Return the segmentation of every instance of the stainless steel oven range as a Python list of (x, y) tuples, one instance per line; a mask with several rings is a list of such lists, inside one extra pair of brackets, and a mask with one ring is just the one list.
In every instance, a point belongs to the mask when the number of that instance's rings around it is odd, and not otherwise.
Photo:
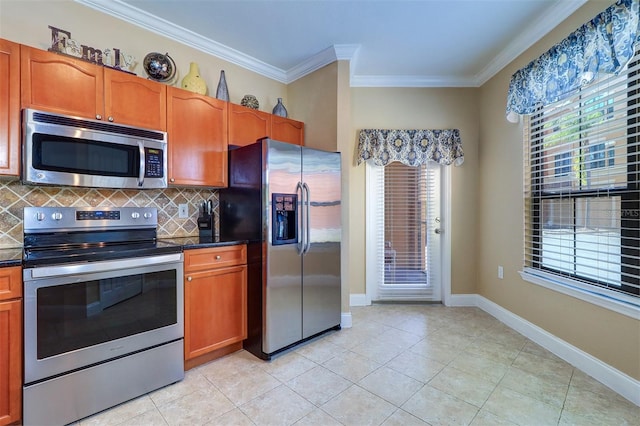
[(157, 213), (156, 208), (24, 207), (24, 362), (23, 421), (25, 425), (67, 424), (148, 392), (183, 379), (183, 260), (181, 247), (156, 239)]

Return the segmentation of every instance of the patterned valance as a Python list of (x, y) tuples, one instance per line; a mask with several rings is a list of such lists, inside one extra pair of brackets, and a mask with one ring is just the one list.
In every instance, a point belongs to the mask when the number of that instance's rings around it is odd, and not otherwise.
[(636, 45), (640, 39), (640, 0), (620, 0), (575, 31), (540, 57), (518, 71), (512, 76), (508, 94), (506, 111), (508, 121), (518, 122), (518, 114), (532, 114), (538, 105), (547, 105), (565, 98), (578, 88), (590, 83), (601, 73), (618, 73), (634, 55)]
[(459, 130), (455, 129), (443, 130), (400, 130), (364, 129), (360, 131), (357, 163), (359, 164), (365, 161), (369, 161), (376, 165), (383, 166), (395, 161), (411, 166), (419, 166), (425, 164), (429, 161), (434, 161), (442, 165), (454, 164), (458, 166), (463, 163), (464, 158)]

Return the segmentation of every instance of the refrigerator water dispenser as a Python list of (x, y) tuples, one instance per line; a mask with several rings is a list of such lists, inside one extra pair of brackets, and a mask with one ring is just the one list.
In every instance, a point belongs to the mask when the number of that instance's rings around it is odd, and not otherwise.
[(272, 196), (272, 216), (273, 220), (272, 235), (272, 245), (295, 244), (298, 242), (297, 202), (297, 194), (286, 194), (274, 193)]

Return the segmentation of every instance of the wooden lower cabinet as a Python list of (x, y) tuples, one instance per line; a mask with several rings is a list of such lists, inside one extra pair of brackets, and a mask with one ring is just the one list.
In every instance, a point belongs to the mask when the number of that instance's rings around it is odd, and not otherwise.
[(22, 330), (21, 267), (10, 267), (0, 269), (0, 426), (19, 422), (21, 418), (22, 392)]
[(241, 349), (243, 340), (247, 338), (247, 280), (246, 245), (235, 245), (220, 247), (185, 250), (185, 278), (184, 283), (185, 307), (185, 370), (231, 352)]

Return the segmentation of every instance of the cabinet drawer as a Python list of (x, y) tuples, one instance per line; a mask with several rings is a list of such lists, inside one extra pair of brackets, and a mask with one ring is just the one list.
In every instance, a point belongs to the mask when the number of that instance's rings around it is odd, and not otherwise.
[(5, 300), (22, 297), (22, 268), (19, 266), (12, 267), (0, 268), (0, 300)]
[(201, 270), (224, 267), (246, 264), (246, 245), (235, 245), (209, 248), (185, 250), (184, 267), (186, 273)]

